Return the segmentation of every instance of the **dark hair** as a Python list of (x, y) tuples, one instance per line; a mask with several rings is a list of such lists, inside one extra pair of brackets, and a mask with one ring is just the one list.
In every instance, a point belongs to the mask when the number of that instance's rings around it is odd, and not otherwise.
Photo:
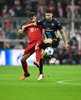
[(52, 11), (48, 9), (47, 8), (46, 13), (52, 13)]
[(28, 12), (28, 17), (30, 18), (34, 16), (36, 16), (34, 12), (30, 12), (29, 14)]

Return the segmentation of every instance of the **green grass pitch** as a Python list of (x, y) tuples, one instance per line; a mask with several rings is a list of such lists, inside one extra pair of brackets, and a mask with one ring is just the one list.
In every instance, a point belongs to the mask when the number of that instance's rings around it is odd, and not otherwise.
[(0, 100), (81, 100), (81, 65), (44, 65), (44, 74), (45, 76), (43, 80), (38, 81), (38, 75), (39, 73), (38, 68), (34, 67), (28, 67), (30, 74), (31, 74), (30, 77), (29, 77), (24, 80), (20, 81), (19, 78), (23, 75), (23, 71), (21, 67), (19, 66), (0, 66)]

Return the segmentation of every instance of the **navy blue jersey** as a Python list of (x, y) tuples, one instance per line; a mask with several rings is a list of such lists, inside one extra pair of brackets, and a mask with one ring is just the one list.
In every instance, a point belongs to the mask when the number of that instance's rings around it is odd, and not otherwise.
[(57, 20), (53, 19), (51, 21), (47, 21), (46, 19), (42, 20), (39, 20), (37, 23), (37, 25), (42, 25), (43, 29), (44, 28), (46, 36), (47, 36), (47, 38), (55, 39), (59, 38), (58, 35), (57, 30), (61, 30), (62, 29), (62, 25), (61, 27), (60, 23), (57, 22)]

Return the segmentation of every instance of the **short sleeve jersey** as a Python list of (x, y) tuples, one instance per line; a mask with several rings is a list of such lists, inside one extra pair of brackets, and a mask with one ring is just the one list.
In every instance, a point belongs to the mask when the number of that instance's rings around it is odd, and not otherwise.
[(48, 38), (54, 39), (55, 37), (55, 39), (59, 38), (58, 35), (57, 30), (61, 30), (62, 28), (61, 24), (56, 21), (58, 20), (52, 19), (51, 21), (47, 21), (46, 19), (42, 20), (39, 20), (37, 23), (37, 25), (42, 25), (43, 29), (44, 28), (47, 39)]
[[(43, 40), (42, 35), (42, 26), (40, 25), (37, 26), (29, 27), (24, 31), (28, 30), (26, 31), (28, 31), (29, 43), (33, 41), (40, 40), (42, 41)], [(24, 25), (27, 25), (31, 23), (31, 22), (27, 23)]]

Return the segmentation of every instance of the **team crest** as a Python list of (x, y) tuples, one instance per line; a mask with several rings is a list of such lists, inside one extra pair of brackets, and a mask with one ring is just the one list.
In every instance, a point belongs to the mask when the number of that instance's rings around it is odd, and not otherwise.
[(35, 31), (34, 30), (34, 28), (31, 28), (31, 32)]
[(54, 26), (54, 23), (50, 24), (53, 26)]

